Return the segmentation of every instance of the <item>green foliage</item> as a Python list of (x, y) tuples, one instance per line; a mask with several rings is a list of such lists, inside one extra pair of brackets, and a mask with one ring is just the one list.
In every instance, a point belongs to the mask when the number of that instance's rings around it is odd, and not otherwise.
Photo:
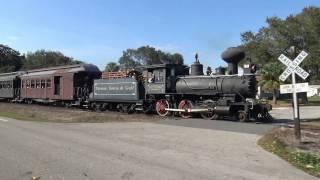
[(276, 104), (277, 102), (277, 97), (276, 99), (277, 91), (278, 89), (279, 91), (280, 85), (279, 77), (282, 71), (281, 65), (277, 62), (272, 62), (267, 64), (262, 67), (259, 72), (260, 76), (260, 80), (258, 84), (258, 85), (262, 87), (263, 90), (274, 93), (273, 94), (273, 104)]
[(119, 58), (119, 64), (126, 67), (127, 68), (131, 68), (140, 65), (165, 64), (164, 63), (184, 64), (183, 63), (184, 60), (182, 55), (177, 53), (172, 54), (170, 53), (166, 53), (160, 50), (158, 50), (150, 46), (143, 46), (136, 49), (128, 49), (125, 51), (123, 51), (123, 55)]
[(24, 59), (23, 69), (29, 69), (44, 68), (57, 66), (66, 65), (77, 64), (81, 63), (81, 61), (75, 60), (73, 58), (65, 56), (65, 55), (60, 52), (56, 51), (38, 50), (34, 52), (27, 53), (25, 60)]
[(276, 62), (278, 57), (282, 53), (286, 53), (286, 49), (291, 46), (295, 46), (300, 50), (306, 50), (309, 54), (308, 58), (301, 64), (304, 69), (310, 70), (310, 80), (314, 82), (320, 79), (320, 39), (318, 38), (320, 35), (320, 8), (316, 7), (307, 7), (300, 13), (296, 15), (291, 15), (284, 19), (276, 17), (266, 18), (267, 26), (262, 28), (256, 33), (249, 31), (241, 34), (242, 46), (246, 51), (248, 56), (251, 58), (252, 62), (257, 64), (261, 67), (268, 63)]
[(75, 60), (73, 58), (65, 56), (61, 52), (53, 51), (39, 50), (35, 52), (31, 52), (27, 53), (26, 57), (22, 55), (17, 51), (7, 46), (0, 44), (0, 73), (12, 72), (22, 70), (27, 70), (39, 68), (44, 68), (56, 66), (76, 64), (82, 63), (81, 61)]
[(22, 67), (22, 62), (24, 58), (24, 57), (19, 55), (21, 54), (17, 51), (7, 46), (0, 44), (0, 73), (3, 73), (17, 71)]
[(277, 62), (273, 62), (268, 64), (267, 64), (264, 66), (262, 68), (259, 72), (261, 80), (259, 81), (259, 85), (262, 86), (263, 89), (267, 91), (272, 92), (275, 90), (278, 90), (280, 85), (279, 77), (282, 71), (281, 65)]
[(119, 70), (119, 65), (115, 62), (110, 62), (106, 65), (105, 70), (105, 71), (110, 72), (115, 72)]
[(315, 176), (320, 177), (320, 156), (316, 154), (312, 154), (308, 152), (306, 152), (298, 151), (289, 147), (278, 139), (278, 138), (274, 136), (276, 135), (268, 134), (262, 138), (258, 141), (258, 144), (268, 151), (273, 153), (277, 155), (286, 160), (295, 166), (305, 171), (310, 174)]

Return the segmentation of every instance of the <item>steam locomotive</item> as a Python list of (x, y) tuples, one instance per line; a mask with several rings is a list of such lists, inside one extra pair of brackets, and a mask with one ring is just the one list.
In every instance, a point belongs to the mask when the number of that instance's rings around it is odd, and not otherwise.
[(229, 48), (222, 55), (222, 59), (228, 63), (227, 76), (223, 70), (214, 75), (203, 75), (203, 66), (196, 56), (196, 61), (191, 66), (191, 74), (189, 74), (189, 67), (185, 65), (173, 64), (162, 64), (145, 66), (141, 66), (127, 73), (125, 77), (117, 78), (101, 78), (101, 73), (96, 66), (88, 64), (83, 64), (34, 70), (0, 74), (0, 99), (6, 100), (11, 102), (52, 104), (57, 105), (83, 107), (98, 111), (113, 110), (131, 113), (138, 111), (142, 111), (146, 113), (156, 112), (159, 116), (167, 116), (171, 114), (179, 115), (184, 118), (200, 115), (205, 119), (233, 118), (240, 121), (257, 120), (270, 120), (272, 119), (268, 112), (272, 107), (268, 104), (259, 102), (255, 97), (257, 90), (257, 82), (255, 74), (250, 67), (244, 70), (246, 74), (238, 75), (238, 63), (245, 57), (245, 53), (239, 48)]
[(222, 55), (222, 59), (228, 63), (227, 75), (220, 71), (220, 74), (212, 75), (203, 75), (203, 67), (196, 56), (196, 61), (191, 66), (191, 76), (189, 73), (189, 67), (184, 65), (168, 64), (155, 65), (145, 66), (138, 68), (132, 77), (126, 78), (107, 80), (103, 79), (95, 80), (93, 90), (90, 96), (91, 107), (94, 109), (106, 110), (104, 109), (116, 109), (120, 111), (133, 112), (137, 110), (141, 110), (146, 112), (155, 111), (161, 116), (167, 116), (171, 114), (177, 114), (184, 118), (188, 118), (200, 114), (202, 118), (207, 119), (232, 118), (240, 121), (259, 120), (269, 121), (273, 118), (267, 113), (272, 109), (271, 105), (256, 100), (257, 86), (255, 71), (252, 66), (244, 69), (245, 74), (238, 76), (238, 63), (245, 57), (245, 53), (239, 48), (228, 48)]

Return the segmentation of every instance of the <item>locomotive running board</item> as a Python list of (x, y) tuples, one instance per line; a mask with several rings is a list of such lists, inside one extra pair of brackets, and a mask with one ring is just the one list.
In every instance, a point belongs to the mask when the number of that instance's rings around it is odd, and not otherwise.
[(208, 109), (177, 109), (169, 108), (165, 108), (166, 111), (183, 112), (207, 112), (210, 110)]

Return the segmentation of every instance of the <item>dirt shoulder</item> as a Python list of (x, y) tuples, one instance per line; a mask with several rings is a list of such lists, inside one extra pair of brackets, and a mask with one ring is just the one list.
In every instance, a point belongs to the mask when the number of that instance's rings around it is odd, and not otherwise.
[(294, 129), (289, 127), (285, 127), (277, 128), (267, 134), (258, 141), (258, 144), (268, 151), (277, 155), (286, 160), (295, 166), (305, 171), (310, 174), (315, 176), (320, 177), (320, 128), (319, 124), (315, 125), (309, 124), (302, 124), (301, 129), (302, 141), (301, 143), (297, 143), (294, 138)]
[(21, 120), (47, 122), (73, 123), (78, 122), (111, 122), (115, 121), (120, 122), (135, 122), (156, 121), (160, 119), (156, 116), (152, 116), (154, 115), (147, 116), (144, 114), (130, 114), (130, 115), (122, 113), (114, 112), (93, 112), (88, 110), (84, 110), (75, 108), (66, 108), (49, 106), (41, 105), (34, 105), (18, 104), (6, 103), (0, 102), (0, 116), (5, 117)]

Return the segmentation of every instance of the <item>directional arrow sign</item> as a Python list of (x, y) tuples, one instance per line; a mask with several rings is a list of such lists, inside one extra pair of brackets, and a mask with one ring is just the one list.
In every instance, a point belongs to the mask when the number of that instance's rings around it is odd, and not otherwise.
[(281, 74), (279, 78), (281, 81), (285, 81), (293, 72), (299, 75), (301, 78), (305, 80), (309, 75), (309, 73), (302, 69), (299, 65), (308, 55), (309, 54), (304, 51), (303, 51), (292, 61), (287, 57), (285, 55), (281, 54), (278, 59), (281, 62), (285, 65), (287, 66), (286, 70)]
[(308, 83), (298, 83), (294, 85), (292, 84), (290, 84), (280, 85), (280, 93), (283, 94), (292, 93), (294, 92), (294, 88), (295, 88), (295, 92), (297, 93), (302, 92), (307, 92), (308, 90)]

